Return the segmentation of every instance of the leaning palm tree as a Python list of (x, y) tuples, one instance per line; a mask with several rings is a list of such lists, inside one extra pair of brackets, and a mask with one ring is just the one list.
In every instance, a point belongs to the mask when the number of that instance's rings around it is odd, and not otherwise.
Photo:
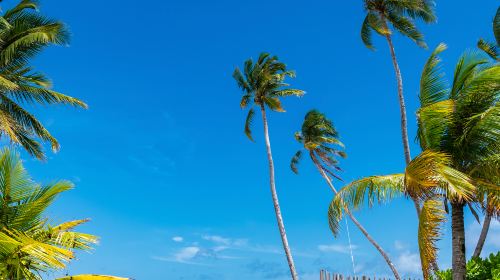
[(19, 144), (29, 153), (40, 159), (45, 157), (39, 140), (50, 143), (53, 151), (58, 151), (59, 143), (40, 122), (36, 117), (23, 108), (22, 104), (37, 105), (67, 104), (78, 107), (87, 108), (86, 104), (78, 99), (62, 94), (51, 89), (51, 82), (45, 75), (34, 70), (30, 63), (33, 58), (49, 45), (66, 45), (69, 40), (69, 32), (63, 23), (48, 18), (37, 12), (37, 1), (29, 0), (22, 0), (19, 4), (3, 13), (0, 17), (0, 137), (4, 136), (9, 138), (11, 142)]
[(496, 14), (493, 21), (493, 30), (494, 36), (496, 40), (495, 42), (490, 42), (483, 40), (485, 39), (480, 39), (476, 45), (493, 59), (497, 61), (500, 61), (500, 6), (497, 10)]
[[(479, 243), (483, 242), (489, 226), (489, 219), (499, 211), (500, 207), (499, 193), (500, 171), (499, 157), (500, 151), (500, 105), (498, 101), (500, 97), (500, 65), (490, 64), (477, 53), (467, 53), (462, 56), (456, 66), (452, 86), (448, 87), (440, 70), (440, 63), (439, 54), (447, 47), (442, 43), (436, 49), (429, 59), (424, 68), (421, 81), (420, 99), (421, 107), (418, 112), (418, 141), (423, 150), (431, 150), (443, 152), (451, 156), (450, 166), (468, 175), (476, 186), (475, 203), (485, 207), (486, 215), (482, 235), (479, 239)], [(446, 204), (450, 202), (452, 210), (452, 241), (453, 258), (452, 263), (453, 279), (465, 279), (466, 267), (464, 218), (464, 207), (468, 205), (472, 209), (472, 203), (455, 198), (444, 197)]]
[[(292, 278), (295, 280), (298, 278), (290, 248), (288, 243), (275, 185), (274, 170), (274, 164), (272, 156), (268, 125), (266, 113), (266, 108), (278, 112), (284, 112), (280, 101), (280, 97), (291, 96), (301, 96), (305, 93), (301, 90), (288, 88), (289, 85), (284, 82), (286, 78), (295, 76), (294, 72), (287, 69), (286, 65), (278, 60), (277, 56), (271, 56), (267, 53), (261, 53), (255, 64), (251, 58), (245, 62), (243, 74), (237, 67), (232, 75), (243, 92), (243, 96), (240, 103), (241, 108), (246, 108), (254, 104), (261, 112), (264, 129), (264, 135), (269, 165), (270, 179), (270, 186), (277, 222)], [(253, 141), (251, 131), (251, 127), (255, 112), (251, 107), (246, 118), (244, 131), (247, 137)]]
[[(341, 170), (338, 164), (337, 157), (346, 158), (345, 152), (337, 149), (336, 146), (345, 147), (338, 139), (338, 134), (332, 122), (323, 114), (316, 110), (312, 110), (306, 114), (300, 133), (296, 132), (295, 137), (298, 142), (302, 144), (320, 174), (325, 180), (335, 195), (337, 191), (332, 182), (330, 176), (338, 179), (342, 179), (335, 173)], [(344, 211), (370, 242), (380, 253), (392, 271), (396, 279), (401, 279), (394, 265), (387, 254), (346, 207)], [(303, 151), (301, 148), (294, 156), (291, 161), (291, 168), (294, 173), (298, 174), (298, 164), (302, 156)]]
[[(363, 0), (365, 10), (367, 14), (362, 25), (361, 32), (361, 38), (365, 45), (370, 49), (374, 49), (371, 37), (372, 30), (380, 35), (384, 36), (388, 43), (396, 76), (401, 119), (401, 126), (402, 140), (404, 149), (405, 163), (407, 164), (411, 161), (411, 157), (407, 129), (407, 121), (405, 101), (403, 91), (403, 82), (401, 72), (398, 64), (392, 39), (392, 31), (390, 27), (391, 24), (393, 29), (398, 31), (403, 35), (414, 41), (418, 46), (427, 48), (423, 36), (415, 25), (414, 20), (417, 19), (422, 20), (427, 23), (431, 23), (436, 21), (436, 17), (433, 10), (435, 2), (428, 0)], [(418, 215), (420, 207), (414, 198), (413, 199)]]

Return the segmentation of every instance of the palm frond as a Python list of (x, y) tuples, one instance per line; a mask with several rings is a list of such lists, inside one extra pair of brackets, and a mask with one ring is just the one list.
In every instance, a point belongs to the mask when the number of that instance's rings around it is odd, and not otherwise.
[(431, 275), (432, 269), (437, 263), (437, 253), (438, 249), (436, 244), (439, 240), (441, 236), (441, 228), (444, 221), (446, 213), (442, 206), (442, 202), (436, 199), (429, 199), (423, 203), (419, 217), (418, 240), (422, 270), (424, 275), (424, 279), (428, 279)]
[(372, 33), (371, 35), (372, 30), (369, 21), (369, 15), (367, 15), (364, 20), (362, 24), (361, 31), (361, 38), (364, 44), (368, 49), (375, 50), (375, 49), (372, 42)]
[(377, 176), (371, 176), (353, 182), (340, 189), (335, 197), (330, 204), (328, 212), (329, 225), (331, 230), (334, 235), (338, 235), (339, 222), (342, 218), (342, 214), (345, 206), (349, 209), (360, 209), (365, 202), (370, 207), (377, 203), (378, 204), (384, 203), (401, 196), (405, 193), (404, 178), (404, 174), (393, 174), (395, 175)]
[(295, 155), (292, 157), (290, 165), (291, 170), (296, 174), (298, 174), (298, 165), (300, 161), (302, 154), (302, 150), (298, 150)]
[(244, 131), (246, 136), (252, 141), (254, 141), (252, 135), (251, 127), (252, 127), (254, 115), (255, 113), (253, 108), (251, 108), (248, 113), (245, 123), (245, 127)]
[(415, 42), (419, 46), (423, 48), (427, 48), (424, 38), (423, 34), (419, 31), (413, 22), (409, 19), (403, 16), (393, 13), (388, 13), (388, 20), (391, 22), (395, 29)]

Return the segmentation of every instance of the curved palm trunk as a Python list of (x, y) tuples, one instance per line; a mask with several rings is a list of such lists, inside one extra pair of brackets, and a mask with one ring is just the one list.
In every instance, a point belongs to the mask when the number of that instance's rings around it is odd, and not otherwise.
[[(398, 92), (398, 96), (400, 108), (401, 122), (401, 127), (402, 139), (404, 151), (405, 161), (406, 165), (410, 164), (411, 158), (407, 128), (407, 122), (406, 109), (403, 91), (403, 84), (401, 72), (397, 60), (394, 47), (391, 36), (387, 33), (386, 37), (390, 50), (392, 61), (396, 75)], [(420, 206), (417, 200), (412, 197), (417, 213), (417, 216), (420, 216)]]
[(483, 248), (491, 222), (492, 216), (491, 212), (487, 210), (486, 213), (483, 223), (482, 229), (479, 238), (474, 252), (473, 257), (479, 257)]
[(285, 230), (284, 222), (282, 217), (275, 185), (274, 172), (274, 165), (272, 157), (271, 146), (269, 137), (268, 126), (264, 105), (261, 105), (261, 110), (264, 127), (264, 132), (266, 145), (269, 164), (270, 176), (270, 185), (275, 212), (278, 225), (282, 241), (283, 246), (286, 256), (291, 274), (293, 280), (299, 280), (296, 270), (291, 252), (288, 242)]
[(462, 203), (451, 203), (452, 209), (452, 272), (454, 280), (465, 280), (466, 272), (465, 240), (464, 219), (464, 213), (463, 209), (464, 207)]
[[(371, 236), (348, 209), (345, 207), (344, 209), (346, 213), (369, 241), (379, 252), (385, 260), (388, 265), (392, 271), (394, 275), (396, 280), (400, 280), (401, 278), (394, 265), (387, 254), (375, 240)], [(337, 191), (333, 185), (330, 178), (321, 167), (320, 163), (312, 152), (310, 152), (310, 156), (321, 175), (327, 182), (332, 191), (337, 195)]]

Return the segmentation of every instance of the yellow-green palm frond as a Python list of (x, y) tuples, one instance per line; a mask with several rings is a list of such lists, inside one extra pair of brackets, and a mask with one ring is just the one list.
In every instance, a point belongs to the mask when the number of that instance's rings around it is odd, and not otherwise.
[(353, 182), (343, 187), (337, 194), (330, 204), (328, 212), (328, 218), (331, 231), (334, 235), (338, 235), (339, 226), (339, 222), (342, 218), (342, 214), (345, 206), (349, 209), (360, 209), (365, 203), (370, 207), (376, 204), (385, 203), (392, 200), (397, 197), (404, 195), (405, 191), (403, 174), (396, 174), (392, 175), (367, 177)]
[(442, 201), (435, 199), (429, 199), (423, 203), (419, 217), (418, 240), (422, 270), (424, 275), (424, 279), (429, 279), (432, 270), (437, 263), (437, 251), (438, 249), (436, 243), (441, 238), (441, 228), (444, 221), (446, 213), (443, 207)]
[(453, 114), (455, 110), (455, 101), (450, 99), (436, 102), (424, 107), (419, 108), (417, 112), (418, 129), (417, 134), (417, 138), (422, 150), (429, 149), (439, 150), (444, 140), (445, 133), (450, 126), (453, 119)]
[(127, 280), (130, 278), (125, 278), (112, 276), (102, 275), (86, 274), (84, 275), (68, 276), (61, 278), (55, 279), (58, 280)]
[(423, 152), (409, 163), (405, 171), (405, 188), (407, 193), (412, 197), (425, 199), (432, 196), (437, 193), (442, 194), (446, 194), (447, 199), (452, 199), (460, 201), (471, 201), (476, 188), (472, 183), (470, 178), (465, 174), (451, 167), (452, 163), (451, 157), (445, 153), (428, 150)]

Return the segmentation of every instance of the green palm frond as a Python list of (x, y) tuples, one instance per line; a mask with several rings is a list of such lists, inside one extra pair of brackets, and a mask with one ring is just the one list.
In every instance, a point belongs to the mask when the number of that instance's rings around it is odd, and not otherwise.
[(493, 21), (493, 28), (494, 36), (496, 40), (497, 44), (497, 46), (500, 46), (500, 7), (498, 7), (497, 10), (496, 14)]
[(375, 204), (380, 204), (388, 202), (397, 197), (403, 196), (405, 192), (404, 179), (404, 174), (393, 174), (395, 175), (377, 176), (371, 176), (353, 182), (340, 189), (335, 197), (330, 204), (328, 212), (329, 225), (334, 235), (338, 235), (339, 222), (342, 218), (342, 214), (346, 206), (349, 209), (359, 209), (366, 203), (370, 208)]
[(478, 55), (478, 53), (472, 52), (468, 52), (460, 57), (459, 61), (456, 66), (454, 74), (454, 78), (450, 94), (450, 98), (458, 98), (462, 89), (467, 86), (467, 82), (471, 80), (474, 76), (479, 66), (483, 64), (487, 63), (487, 60)]
[(254, 141), (252, 135), (251, 127), (252, 127), (254, 115), (255, 113), (253, 109), (254, 108), (251, 108), (248, 113), (245, 123), (245, 127), (244, 131), (246, 136), (252, 141)]
[(477, 47), (482, 50), (493, 59), (495, 60), (499, 60), (500, 52), (499, 46), (494, 43), (485, 41), (486, 40), (480, 39), (477, 44)]
[(16, 6), (11, 9), (6, 11), (3, 16), (6, 20), (8, 20), (15, 16), (16, 16), (28, 9), (37, 10), (38, 8), (38, 1), (28, 0), (21, 0)]
[(388, 13), (388, 19), (396, 30), (397, 30), (407, 37), (414, 41), (417, 45), (423, 48), (427, 48), (424, 38), (423, 34), (418, 30), (413, 22), (408, 18), (392, 13)]
[(291, 170), (296, 174), (298, 174), (298, 165), (300, 161), (302, 155), (302, 151), (300, 150), (296, 152), (296, 153), (292, 158), (290, 165)]
[(432, 23), (436, 22), (437, 18), (434, 11), (435, 5), (434, 1), (422, 0), (386, 0), (386, 5), (388, 9), (399, 14), (407, 16), (413, 19), (419, 19), (427, 23)]
[(447, 46), (441, 42), (436, 48), (431, 55), (427, 61), (422, 72), (420, 83), (420, 92), (419, 96), (421, 107), (424, 107), (443, 100), (447, 98), (448, 88), (447, 82), (444, 78), (444, 73), (442, 72), (441, 61), (440, 57), (438, 55), (445, 50), (446, 50)]
[(361, 37), (363, 42), (366, 47), (372, 50), (376, 50), (375, 49), (372, 42), (372, 33), (371, 35), (372, 30), (369, 21), (369, 13), (365, 18), (362, 24), (361, 32)]
[(442, 202), (436, 199), (429, 199), (423, 203), (420, 214), (418, 232), (418, 242), (421, 262), (424, 279), (429, 279), (433, 268), (437, 263), (437, 254), (438, 248), (436, 244), (439, 240), (441, 236), (441, 228), (445, 219), (446, 213), (443, 208)]

